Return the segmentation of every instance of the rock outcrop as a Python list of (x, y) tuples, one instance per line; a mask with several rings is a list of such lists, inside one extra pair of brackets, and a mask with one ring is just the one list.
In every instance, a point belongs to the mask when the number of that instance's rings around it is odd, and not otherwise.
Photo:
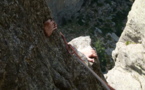
[(145, 9), (144, 11), (145, 5), (145, 1), (143, 0), (135, 0), (135, 1), (130, 12), (129, 11), (128, 20), (126, 26), (117, 44), (117, 46), (112, 55), (114, 60), (116, 61), (115, 63), (115, 67), (107, 73), (106, 78), (110, 85), (114, 87), (117, 90), (145, 90), (145, 51)]
[(103, 90), (102, 86), (90, 72), (82, 65), (71, 55), (67, 51), (65, 46), (61, 39), (60, 35), (59, 35), (58, 31), (54, 30), (56, 31), (48, 38), (46, 38), (43, 32), (44, 22), (51, 17), (50, 15), (50, 11), (47, 6), (45, 0), (36, 0), (38, 1), (30, 0), (4, 0), (0, 2), (0, 12), (1, 10), (0, 19), (0, 90)]

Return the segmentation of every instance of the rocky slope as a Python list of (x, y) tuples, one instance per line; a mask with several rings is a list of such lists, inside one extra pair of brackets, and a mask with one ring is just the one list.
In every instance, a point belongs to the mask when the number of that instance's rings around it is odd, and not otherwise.
[(135, 0), (135, 1), (130, 12), (129, 11), (128, 20), (126, 26), (117, 44), (117, 46), (112, 55), (114, 60), (115, 60), (115, 67), (107, 73), (106, 78), (109, 83), (110, 84), (117, 90), (145, 90), (145, 51), (145, 9), (144, 11), (145, 5), (145, 1), (143, 0)]

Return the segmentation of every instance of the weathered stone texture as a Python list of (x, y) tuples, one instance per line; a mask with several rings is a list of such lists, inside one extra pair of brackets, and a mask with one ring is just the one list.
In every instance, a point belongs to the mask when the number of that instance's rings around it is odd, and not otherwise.
[(145, 35), (145, 9), (144, 11), (145, 5), (145, 1), (143, 0), (136, 0), (133, 5), (131, 11), (129, 12), (128, 19), (126, 26), (117, 44), (117, 46), (112, 55), (114, 60), (116, 61), (115, 63), (115, 67), (107, 73), (106, 78), (110, 85), (111, 85), (118, 90), (145, 90), (145, 65), (144, 67), (145, 61), (145, 42), (144, 44), (145, 38), (144, 39)]
[(4, 0), (0, 2), (0, 12), (1, 10), (0, 19), (0, 90), (102, 90), (102, 86), (100, 84), (92, 75), (92, 74), (87, 71), (84, 66), (83, 66), (67, 52), (59, 34), (56, 30), (50, 38), (46, 38), (43, 32), (43, 22), (50, 18), (50, 12), (44, 0), (8, 0)]

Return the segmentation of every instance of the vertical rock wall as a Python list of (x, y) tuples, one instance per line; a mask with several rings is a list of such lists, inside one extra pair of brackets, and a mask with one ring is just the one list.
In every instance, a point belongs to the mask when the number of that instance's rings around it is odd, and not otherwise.
[(46, 38), (43, 32), (43, 24), (47, 19), (51, 17), (50, 12), (46, 4), (45, 0), (36, 0), (38, 1), (30, 0), (4, 0), (0, 2), (0, 12), (1, 10), (0, 18), (0, 90), (102, 90), (103, 88), (101, 85), (91, 73), (74, 58), (67, 52), (66, 48), (63, 43), (59, 34), (58, 31), (54, 32), (52, 36), (48, 38)]
[(145, 52), (145, 9), (144, 11), (145, 5), (145, 1), (143, 0), (135, 0), (135, 1), (130, 12), (129, 11), (128, 20), (126, 26), (117, 44), (117, 46), (115, 50), (113, 52), (113, 58), (116, 62), (115, 63), (115, 67), (107, 73), (106, 77), (108, 82), (115, 88), (118, 90), (145, 90)]

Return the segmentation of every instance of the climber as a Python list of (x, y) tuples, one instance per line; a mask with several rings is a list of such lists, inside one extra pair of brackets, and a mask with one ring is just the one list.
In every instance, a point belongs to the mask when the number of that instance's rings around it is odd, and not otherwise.
[[(53, 31), (57, 29), (57, 25), (53, 19), (51, 18), (47, 20), (44, 24), (44, 29), (45, 35), (49, 37), (52, 33)], [(81, 53), (85, 55), (89, 62), (94, 62), (94, 58), (97, 58), (97, 55), (94, 49), (91, 48), (91, 46), (87, 46), (87, 48), (82, 48), (84, 49), (80, 50)], [(84, 41), (85, 43), (87, 42), (85, 41)], [(88, 43), (90, 43), (89, 41)], [(87, 43), (87, 45), (88, 45), (88, 44)]]
[(45, 35), (49, 37), (52, 33), (53, 31), (57, 29), (57, 25), (53, 19), (51, 18), (47, 20), (44, 24), (44, 31)]
[[(61, 32), (60, 35), (61, 35), (63, 40), (64, 40), (65, 45), (66, 43), (66, 47), (68, 50), (69, 52), (69, 50), (68, 46), (73, 47), (72, 50), (79, 49), (76, 47), (72, 45), (75, 44), (78, 46), (82, 46), (81, 47), (83, 46), (83, 48), (79, 50), (78, 51), (85, 55), (89, 62), (94, 62), (95, 57), (97, 59), (98, 59), (96, 51), (90, 46), (91, 40), (88, 36), (86, 41), (86, 39), (81, 41), (84, 43), (80, 44), (76, 43), (72, 42), (73, 43), (67, 43), (67, 42), (63, 34)], [(57, 29), (57, 25), (54, 20), (50, 19), (48, 19), (44, 24), (44, 31), (46, 35), (47, 36), (49, 37), (52, 33), (53, 31)], [(82, 60), (77, 52), (74, 52), (79, 59), (80, 59), (79, 62), (83, 64), (95, 77), (99, 80), (106, 89), (107, 90), (115, 90), (111, 87), (104, 81), (90, 68), (83, 62), (80, 61)], [(79, 42), (80, 42), (80, 38), (79, 40), (75, 40)], [(73, 49), (74, 48), (76, 49)]]

